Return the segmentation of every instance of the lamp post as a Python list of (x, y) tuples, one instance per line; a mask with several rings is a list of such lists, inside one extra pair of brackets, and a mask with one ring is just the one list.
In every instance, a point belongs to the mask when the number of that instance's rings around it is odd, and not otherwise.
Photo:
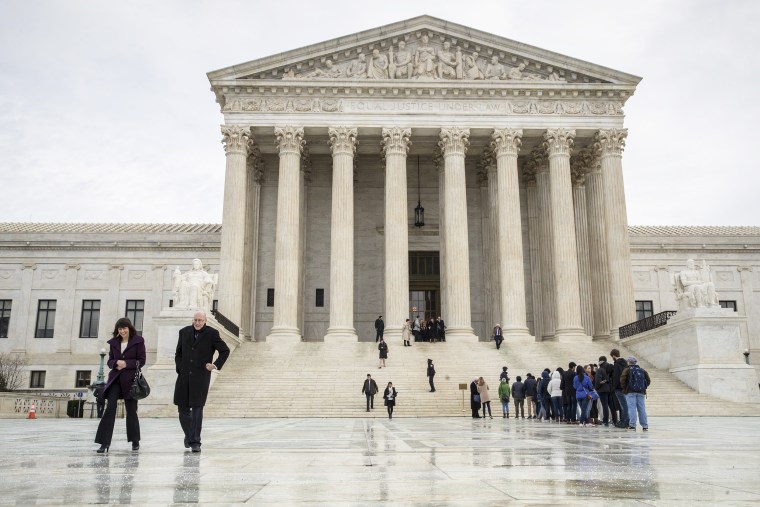
[(104, 365), (104, 359), (107, 351), (103, 348), (100, 351), (100, 366), (96, 381), (91, 385), (89, 387), (96, 399), (97, 413), (98, 418), (102, 417), (105, 405), (105, 401), (103, 398), (102, 392), (106, 384), (105, 380)]
[(105, 349), (103, 347), (100, 352), (100, 366), (96, 382), (96, 384), (104, 384), (105, 382), (104, 367), (104, 360), (106, 353)]
[(418, 204), (415, 210), (415, 226), (419, 228), (424, 226), (424, 207), (421, 206), (421, 201), (420, 178), (420, 167), (419, 156), (418, 154), (417, 161), (418, 190)]

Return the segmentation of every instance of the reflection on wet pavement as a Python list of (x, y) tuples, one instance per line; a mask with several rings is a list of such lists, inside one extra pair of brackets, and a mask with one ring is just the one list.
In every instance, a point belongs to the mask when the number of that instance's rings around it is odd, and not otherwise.
[(205, 420), (203, 453), (185, 452), (178, 422), (172, 419), (141, 419), (142, 439), (140, 452), (133, 452), (118, 424), (110, 454), (98, 455), (93, 439), (98, 420), (78, 419), (0, 420), (2, 438), (0, 504), (48, 505), (53, 504), (262, 504), (429, 504), (484, 505), (511, 502), (522, 505), (554, 503), (561, 498), (566, 506), (602, 499), (616, 500), (616, 505), (760, 505), (760, 418), (652, 418), (650, 433), (603, 428), (587, 428), (514, 419), (474, 420), (467, 418), (399, 418), (392, 421), (373, 419), (211, 419)]

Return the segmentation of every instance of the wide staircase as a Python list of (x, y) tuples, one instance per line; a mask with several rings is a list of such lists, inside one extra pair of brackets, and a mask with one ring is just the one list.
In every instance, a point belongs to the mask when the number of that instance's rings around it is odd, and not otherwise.
[[(611, 348), (619, 348), (624, 358), (632, 353), (619, 344), (607, 340), (586, 343), (530, 342), (504, 343), (498, 351), (492, 342), (466, 343), (439, 342), (435, 343), (415, 343), (411, 348), (391, 342), (386, 367), (379, 370), (377, 344), (367, 342), (340, 344), (313, 342), (286, 344), (246, 342), (233, 352), (211, 389), (204, 414), (213, 417), (386, 417), (381, 392), (390, 380), (399, 392), (394, 417), (469, 416), (469, 382), (482, 375), (490, 387), (494, 416), (502, 415), (497, 393), (502, 366), (508, 366), (511, 383), (518, 374), (524, 378), (527, 371), (538, 376), (544, 368), (566, 367), (569, 361), (583, 364), (596, 363), (600, 355), (608, 356)], [(647, 399), (648, 414), (656, 416), (760, 416), (760, 405), (733, 403), (699, 394), (667, 372), (656, 369), (639, 357), (639, 364), (649, 372), (652, 382)], [(361, 388), (368, 372), (381, 388), (375, 399), (375, 410), (367, 414)], [(428, 358), (434, 360), (436, 393), (430, 393), (425, 370)], [(468, 390), (460, 391), (460, 384), (465, 384)]]

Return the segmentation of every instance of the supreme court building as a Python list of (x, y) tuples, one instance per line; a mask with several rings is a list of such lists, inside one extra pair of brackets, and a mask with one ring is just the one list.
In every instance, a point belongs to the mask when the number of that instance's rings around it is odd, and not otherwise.
[(218, 278), (214, 305), (239, 328), (241, 341), (374, 341), (373, 320), (383, 315), (386, 339), (399, 341), (403, 322), (413, 316), (444, 317), (448, 341), (487, 341), (498, 322), (509, 340), (570, 341), (617, 338), (619, 328), (644, 316), (677, 308), (671, 279), (691, 257), (710, 263), (721, 302), (747, 317), (744, 340), (754, 359), (760, 349), (760, 236), (759, 227), (630, 227), (627, 223), (623, 175), (626, 137), (624, 108), (641, 78), (428, 16), (422, 16), (208, 73), (223, 119), (220, 135), (226, 155), (223, 224), (0, 224), (0, 351), (26, 355), (32, 371), (43, 372), (42, 386), (32, 380), (29, 387), (72, 387), (73, 371), (88, 373), (102, 344), (88, 338), (107, 337), (116, 318), (128, 315), (145, 336), (151, 365), (157, 354), (158, 315), (173, 303), (172, 272), (177, 266), (187, 270), (196, 257)]

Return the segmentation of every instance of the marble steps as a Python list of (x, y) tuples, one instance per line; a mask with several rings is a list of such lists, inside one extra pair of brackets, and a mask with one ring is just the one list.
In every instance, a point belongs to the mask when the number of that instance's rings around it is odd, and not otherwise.
[[(462, 415), (462, 394), (458, 387), (460, 383), (469, 383), (473, 377), (484, 375), (492, 391), (494, 412), (501, 412), (496, 393), (501, 366), (508, 365), (511, 379), (528, 371), (537, 374), (545, 367), (565, 366), (571, 360), (584, 363), (595, 362), (600, 355), (608, 356), (611, 348), (618, 347), (625, 358), (630, 352), (612, 341), (585, 343), (535, 342), (504, 344), (498, 352), (492, 343), (416, 343), (411, 348), (392, 343), (386, 368), (379, 369), (375, 343), (332, 344), (305, 342), (289, 345), (247, 341), (234, 352), (212, 388), (206, 412), (207, 416), (228, 417), (340, 417), (386, 416), (379, 395), (375, 411), (367, 415), (364, 396), (359, 392), (367, 373), (371, 373), (382, 390), (391, 379), (399, 393), (397, 415), (418, 417)], [(646, 402), (651, 415), (760, 415), (760, 407), (728, 402), (700, 395), (668, 373), (654, 368), (641, 359), (642, 365), (649, 371), (654, 383)], [(427, 358), (432, 358), (436, 366), (436, 393), (430, 393), (425, 372)], [(464, 413), (469, 414), (469, 397), (465, 391)]]

